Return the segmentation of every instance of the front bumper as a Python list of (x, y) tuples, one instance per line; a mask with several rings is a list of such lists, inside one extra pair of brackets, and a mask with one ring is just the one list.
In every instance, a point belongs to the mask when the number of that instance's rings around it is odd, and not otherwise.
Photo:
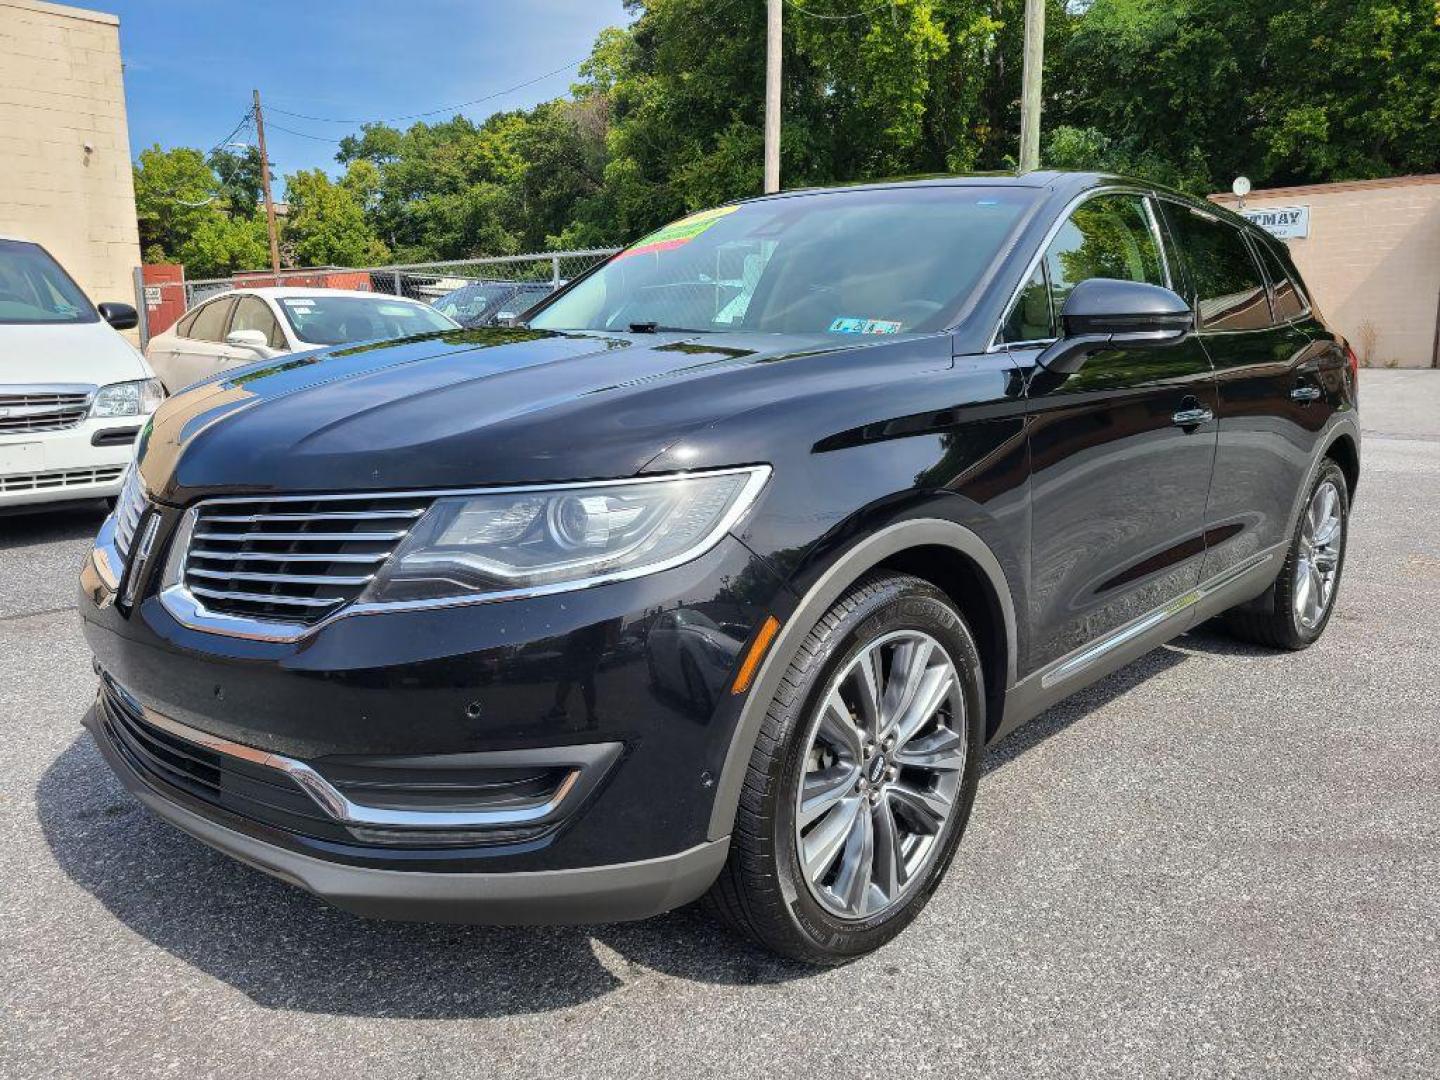
[(91, 559), (82, 572), (79, 611), (98, 666), (150, 718), (192, 737), (306, 765), (342, 785), (370, 767), (410, 768), (420, 758), (447, 769), (518, 753), (561, 764), (613, 746), (617, 750), (544, 829), (449, 844), (390, 843), (343, 820), (318, 820), (315, 806), (287, 804), (281, 813), (256, 813), (234, 794), (256, 779), (254, 774), (212, 785), (222, 798), (165, 781), (164, 770), (140, 770), (106, 726), (103, 708), (86, 719), (107, 758), (128, 787), (167, 820), (227, 853), (357, 912), (401, 918), (498, 922), (587, 922), (643, 917), (689, 901), (708, 888), (724, 861), (727, 839), (710, 834), (711, 805), (743, 697), (727, 692), (732, 673), (716, 662), (700, 669), (708, 685), (686, 684), (684, 651), (647, 634), (662, 613), (685, 609), (702, 613), (736, 637), (736, 653), (785, 592), (773, 570), (728, 536), (702, 558), (662, 573), (564, 594), (507, 602), (339, 618), (298, 642), (254, 641), (195, 630), (172, 618), (149, 584), (139, 586), (133, 605), (117, 600), (115, 586)]
[[(133, 454), (133, 443), (147, 417), (86, 419), (74, 427), (60, 431), (0, 436), (0, 509), (16, 506), (115, 497), (120, 489), (124, 471)], [(129, 432), (128, 440), (121, 441), (123, 434)]]
[(282, 847), (252, 833), (229, 827), (190, 808), (150, 784), (123, 757), (92, 709), (83, 721), (95, 736), (102, 753), (125, 787), (159, 817), (206, 844), (254, 868), (311, 892), (340, 908), (363, 916), (398, 920), (518, 925), (600, 923), (647, 918), (690, 902), (702, 895), (720, 872), (728, 853), (728, 839), (702, 843), (673, 855), (628, 863), (560, 870), (495, 873), (453, 873), (396, 870), (339, 863)]

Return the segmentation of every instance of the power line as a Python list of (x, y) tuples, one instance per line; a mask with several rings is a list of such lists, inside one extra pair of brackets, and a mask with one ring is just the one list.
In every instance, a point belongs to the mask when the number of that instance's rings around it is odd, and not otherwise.
[[(304, 114), (273, 107), (269, 111), (273, 113), (310, 121), (354, 125), (378, 123), (386, 124), (459, 111), (470, 106), (494, 99), (539, 83), (554, 76), (575, 68), (586, 61), (589, 57), (583, 57), (553, 70), (506, 88), (457, 104), (424, 111), (387, 118), (361, 119), (345, 119)], [(303, 134), (295, 131), (290, 134)]]
[(801, 6), (796, 0), (783, 0), (795, 12), (813, 19), (825, 21), (845, 21), (868, 16), (887, 8), (893, 9), (893, 0), (886, 0), (870, 8), (846, 14), (828, 14), (811, 11), (806, 7)]
[(342, 140), (320, 135), (317, 135), (296, 130), (277, 124), (273, 120), (268, 122), (268, 126), (271, 131), (280, 131), (291, 135), (338, 145)]
[(236, 135), (254, 119), (254, 112), (253, 107), (246, 111), (240, 120), (227, 136), (221, 139), (207, 154), (207, 158), (212, 155), (232, 141)]

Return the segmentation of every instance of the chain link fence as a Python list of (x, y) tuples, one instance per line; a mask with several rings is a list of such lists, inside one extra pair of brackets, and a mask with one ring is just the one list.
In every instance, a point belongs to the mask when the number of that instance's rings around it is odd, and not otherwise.
[(555, 252), (361, 268), (333, 267), (241, 272), (226, 278), (187, 280), (178, 274), (154, 274), (163, 268), (136, 268), (135, 281), (142, 345), (177, 322), (188, 310), (216, 294), (233, 289), (276, 286), (318, 289), (346, 289), (401, 296), (437, 305), (460, 321), (492, 322), (518, 314), (619, 249), (610, 248)]

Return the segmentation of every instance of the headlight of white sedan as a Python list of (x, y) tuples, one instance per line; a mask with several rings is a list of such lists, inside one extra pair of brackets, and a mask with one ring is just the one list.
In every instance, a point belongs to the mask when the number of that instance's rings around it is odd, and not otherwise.
[(90, 418), (114, 418), (147, 415), (154, 412), (164, 398), (164, 390), (159, 380), (150, 379), (111, 384), (101, 387), (96, 393), (92, 401), (89, 414)]
[(660, 571), (690, 561), (712, 548), (749, 508), (771, 474), (768, 465), (642, 480), (506, 489), (484, 494), (441, 498), (433, 504), (361, 597), (361, 602), (402, 602), (449, 598), (505, 598), (571, 589)]

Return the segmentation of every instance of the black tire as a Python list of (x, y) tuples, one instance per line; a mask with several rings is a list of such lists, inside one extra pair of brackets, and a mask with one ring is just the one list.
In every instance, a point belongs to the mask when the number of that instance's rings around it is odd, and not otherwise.
[[(709, 911), (738, 932), (787, 957), (822, 966), (840, 965), (877, 949), (901, 932), (922, 910), (947, 869), (964, 830), (978, 783), (985, 727), (985, 698), (979, 653), (963, 617), (940, 591), (922, 579), (902, 574), (876, 572), (864, 577), (819, 620), (793, 657), (763, 720), (742, 791), (727, 864), (704, 902)], [(933, 842), (933, 853), (891, 907), (864, 918), (839, 918), (817, 902), (800, 867), (795, 836), (796, 798), (806, 765), (810, 725), (833, 679), (863, 650), (889, 633), (917, 630), (939, 642), (954, 666), (964, 707), (965, 757), (950, 815)]]
[[(1284, 563), (1274, 584), (1258, 599), (1233, 609), (1225, 614), (1224, 623), (1231, 634), (1239, 639), (1274, 648), (1295, 651), (1308, 648), (1322, 635), (1334, 610), (1343, 573), (1345, 555), (1348, 544), (1349, 494), (1344, 473), (1334, 461), (1327, 459), (1322, 464), (1315, 479), (1307, 492)], [(1302, 557), (1302, 545), (1307, 513), (1316, 492), (1328, 482), (1337, 491), (1340, 520), (1340, 543), (1334, 580), (1327, 606), (1313, 625), (1306, 625), (1296, 612), (1297, 567)]]

